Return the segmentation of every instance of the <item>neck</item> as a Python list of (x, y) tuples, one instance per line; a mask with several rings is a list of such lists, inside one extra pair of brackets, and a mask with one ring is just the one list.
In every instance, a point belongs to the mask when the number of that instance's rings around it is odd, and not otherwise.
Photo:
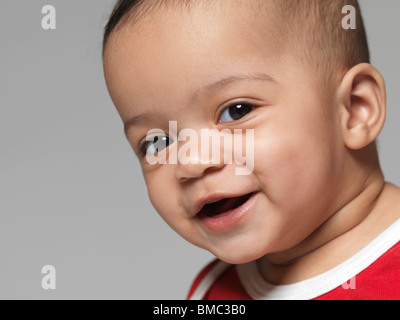
[(349, 258), (375, 238), (381, 232), (398, 218), (398, 214), (386, 214), (390, 197), (385, 195), (395, 186), (385, 184), (382, 172), (377, 168), (365, 179), (363, 184), (350, 193), (346, 189), (345, 205), (335, 212), (316, 230), (298, 245), (284, 252), (268, 254), (257, 261), (258, 266), (262, 275), (268, 282), (276, 284), (289, 284), (307, 279), (329, 270)]

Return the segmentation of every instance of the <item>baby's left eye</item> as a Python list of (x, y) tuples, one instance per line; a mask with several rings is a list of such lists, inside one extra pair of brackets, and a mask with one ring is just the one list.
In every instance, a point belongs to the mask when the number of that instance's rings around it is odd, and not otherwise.
[(229, 107), (224, 110), (221, 115), (220, 118), (219, 122), (221, 123), (234, 121), (242, 118), (252, 111), (253, 111), (255, 107), (249, 104), (243, 104), (245, 103), (241, 104), (236, 104)]

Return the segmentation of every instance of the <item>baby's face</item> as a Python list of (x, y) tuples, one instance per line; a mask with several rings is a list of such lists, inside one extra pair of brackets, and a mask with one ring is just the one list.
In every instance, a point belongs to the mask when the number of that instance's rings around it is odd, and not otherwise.
[[(222, 10), (217, 6), (211, 10), (196, 8), (190, 12), (162, 9), (140, 22), (131, 31), (123, 30), (108, 45), (112, 52), (105, 60), (105, 73), (108, 89), (124, 123), (138, 114), (147, 114), (126, 129), (128, 140), (139, 157), (151, 202), (160, 215), (173, 229), (190, 242), (210, 251), (222, 260), (233, 263), (243, 263), (260, 257), (268, 253), (284, 251), (298, 244), (314, 231), (341, 206), (342, 187), (346, 182), (343, 176), (343, 143), (341, 139), (339, 118), (332, 98), (318, 89), (313, 81), (314, 75), (301, 66), (287, 51), (280, 48), (272, 35), (274, 26), (269, 26), (266, 17), (249, 8), (226, 8)], [(240, 164), (206, 163), (149, 164), (144, 155), (140, 155), (138, 145), (144, 141), (149, 130), (159, 128), (168, 135), (169, 121), (177, 121), (178, 130), (191, 128), (200, 134), (201, 129), (231, 129), (254, 129), (254, 169), (250, 175), (237, 175), (235, 170)], [(204, 202), (252, 194), (251, 198), (241, 197), (226, 204), (222, 214), (208, 205), (198, 214)], [(162, 151), (168, 153), (181, 146), (184, 142), (170, 141), (170, 145)], [(238, 112), (241, 105), (243, 113)]]

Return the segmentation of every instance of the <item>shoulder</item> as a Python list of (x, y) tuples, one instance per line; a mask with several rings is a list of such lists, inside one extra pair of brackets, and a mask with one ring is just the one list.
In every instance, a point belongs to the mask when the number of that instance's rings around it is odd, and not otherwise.
[(252, 299), (247, 293), (242, 284), (238, 276), (236, 266), (227, 263), (220, 260), (213, 260), (204, 267), (194, 280), (188, 294), (187, 299), (194, 300), (248, 300)]
[(229, 264), (217, 259), (214, 259), (202, 268), (195, 278), (189, 290), (187, 297), (187, 299), (201, 299), (201, 295), (206, 293), (206, 292), (213, 283), (219, 276), (224, 271), (229, 267)]
[(350, 300), (398, 300), (400, 297), (400, 275), (399, 271), (400, 259), (400, 242), (397, 243), (384, 252), (379, 258), (374, 261), (367, 267), (351, 279), (334, 290), (319, 297), (316, 299), (332, 299), (339, 300), (343, 299)]

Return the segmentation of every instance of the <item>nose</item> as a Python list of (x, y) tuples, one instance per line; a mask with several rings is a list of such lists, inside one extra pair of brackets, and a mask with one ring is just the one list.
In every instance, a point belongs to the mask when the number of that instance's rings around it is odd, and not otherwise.
[[(220, 169), (225, 165), (223, 159), (224, 159), (223, 152), (223, 148), (220, 146), (210, 146), (209, 148), (206, 142), (205, 146), (201, 147), (201, 141), (198, 140), (197, 147), (195, 143), (195, 145), (188, 149), (187, 145), (180, 146), (178, 153), (178, 159), (175, 174), (176, 179), (180, 182), (184, 182), (192, 179), (199, 178), (206, 174), (206, 173)], [(185, 152), (181, 152), (184, 150)]]
[(179, 161), (178, 163), (175, 175), (177, 180), (180, 182), (185, 182), (191, 179), (198, 178), (202, 177), (202, 176), (211, 171), (217, 170), (223, 167), (224, 165), (222, 162), (217, 164), (213, 163), (200, 163), (202, 162), (195, 163), (179, 164)]

